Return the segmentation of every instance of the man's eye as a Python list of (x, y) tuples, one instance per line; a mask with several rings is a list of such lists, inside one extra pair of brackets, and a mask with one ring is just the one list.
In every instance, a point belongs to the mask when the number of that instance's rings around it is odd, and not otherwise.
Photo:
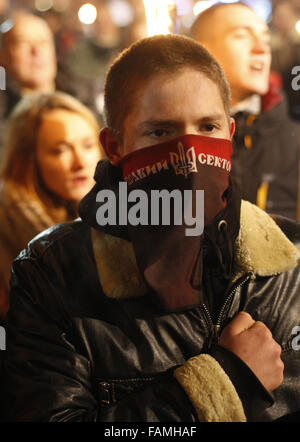
[(212, 132), (215, 128), (216, 130), (216, 126), (213, 124), (206, 124), (203, 126), (203, 130), (207, 132)]
[(159, 137), (157, 138), (164, 136), (168, 134), (168, 132), (166, 130), (162, 129), (158, 129), (150, 131), (146, 134), (148, 135), (156, 137)]
[(234, 35), (235, 38), (240, 39), (248, 38), (249, 37), (249, 33), (247, 32), (239, 31), (241, 32), (236, 32)]

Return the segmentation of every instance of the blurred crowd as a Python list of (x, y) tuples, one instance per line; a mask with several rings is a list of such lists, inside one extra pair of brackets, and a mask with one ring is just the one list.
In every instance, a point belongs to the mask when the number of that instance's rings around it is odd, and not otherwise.
[[(10, 265), (13, 259), (34, 235), (54, 224), (76, 218), (78, 202), (92, 186), (95, 166), (103, 154), (98, 136), (99, 130), (104, 124), (103, 105), (104, 99), (103, 95), (105, 76), (110, 64), (118, 54), (132, 43), (150, 34), (147, 19), (146, 3), (142, 0), (99, 0), (92, 2), (99, 13), (88, 23), (89, 17), (82, 19), (78, 12), (84, 2), (80, 0), (0, 0), (0, 65), (6, 71), (5, 90), (0, 90), (0, 203), (0, 219), (1, 225), (0, 248), (1, 257), (0, 286), (2, 291), (8, 291)], [(293, 66), (300, 65), (300, 0), (275, 0), (272, 12), (265, 18), (271, 29), (272, 73), (271, 78), (277, 89), (286, 95), (289, 114), (294, 121), (300, 120), (300, 94), (291, 87)], [(169, 10), (169, 31), (189, 35), (195, 18), (195, 0), (175, 2)], [(6, 297), (0, 295), (0, 311), (5, 312), (8, 307)], [(250, 135), (243, 134), (243, 145), (249, 143)], [(268, 186), (271, 174), (267, 173), (264, 185)], [(249, 130), (255, 118), (244, 126)], [(287, 214), (295, 218), (294, 208)], [(269, 202), (270, 211), (273, 203)], [(262, 207), (267, 206), (264, 200)]]
[(272, 69), (280, 74), (280, 80), (282, 83), (282, 87), (285, 92), (288, 99), (290, 115), (295, 119), (300, 120), (300, 103), (299, 92), (294, 90), (291, 85), (294, 76), (292, 73), (293, 66), (300, 66), (300, 0), (280, 0), (274, 2), (273, 12), (271, 20), (272, 44)]
[[(28, 81), (17, 77), (28, 75), (32, 75), (30, 52), (33, 58), (40, 59), (41, 68), (35, 70), (36, 81), (41, 83), (31, 88), (40, 91), (48, 91), (51, 83), (51, 87), (68, 93), (74, 96), (89, 107), (96, 115), (98, 119), (102, 122), (103, 94), (104, 80), (107, 68), (117, 54), (135, 40), (146, 36), (145, 17), (143, 3), (139, 0), (130, 0), (126, 14), (130, 16), (125, 21), (119, 16), (109, 8), (110, 2), (105, 0), (96, 1), (99, 12), (93, 24), (83, 24), (78, 18), (78, 8), (85, 2), (63, 0), (55, 2), (62, 8), (55, 8), (42, 12), (37, 9), (39, 2), (11, 0), (0, 0), (1, 33), (3, 37), (3, 49), (7, 49), (9, 57), (1, 61), (1, 66), (4, 66), (8, 74), (8, 83), (6, 95), (10, 94), (12, 81)], [(5, 110), (9, 112), (18, 99), (15, 95), (5, 99), (10, 101), (7, 105)], [(11, 25), (10, 20), (19, 13), (17, 29), (7, 32)], [(38, 24), (38, 20), (33, 20), (32, 14), (40, 18), (38, 26), (30, 26), (33, 22)], [(56, 54), (49, 54), (49, 50), (54, 50)], [(27, 15), (31, 13), (31, 21)], [(131, 24), (126, 26), (129, 19)]]
[[(55, 42), (57, 69), (56, 88), (64, 91), (76, 97), (89, 107), (98, 116), (100, 123), (102, 119), (104, 79), (108, 66), (118, 53), (140, 38), (147, 36), (147, 24), (144, 4), (143, 0), (99, 0), (91, 2), (97, 6), (98, 14), (93, 24), (83, 24), (78, 17), (78, 9), (85, 3), (81, 0), (6, 0), (0, 0), (0, 16), (2, 32), (6, 30), (6, 20), (20, 8), (41, 17), (47, 24)], [(279, 79), (288, 98), (291, 116), (296, 119), (300, 119), (300, 101), (297, 94), (291, 87), (292, 78), (291, 67), (300, 65), (300, 4), (299, 0), (275, 0), (273, 4), (272, 12), (265, 17), (270, 25), (272, 40), (272, 68), (281, 75)], [(177, 14), (170, 14), (171, 23), (170, 30), (187, 35), (195, 17), (193, 7), (197, 2), (196, 0), (174, 1), (177, 5), (186, 5), (181, 12), (177, 6)], [(29, 33), (35, 34), (35, 29), (25, 29), (25, 24), (22, 24), (21, 36), (23, 32), (30, 38)], [(47, 63), (43, 62), (43, 69), (47, 69)], [(258, 0), (252, 4), (265, 3)], [(39, 73), (41, 83), (43, 74)]]
[[(300, 92), (295, 85), (295, 67), (299, 66), (299, 90), (300, 86), (300, 0), (246, 0), (234, 5), (201, 0), (94, 0), (0, 0), (0, 183), (0, 324), (10, 324), (10, 341), (6, 354), (4, 385), (7, 403), (3, 400), (5, 418), (32, 420), (101, 418), (102, 409), (106, 420), (132, 418), (139, 412), (146, 419), (159, 409), (156, 419), (178, 420), (196, 417), (178, 385), (169, 397), (175, 404), (159, 406), (156, 379), (148, 376), (149, 359), (158, 360), (155, 376), (168, 373), (199, 346), (199, 312), (202, 307), (210, 346), (219, 339), (222, 327), (230, 323), (229, 311), (248, 309), (255, 319), (234, 332), (227, 349), (245, 356), (245, 367), (240, 368), (235, 359), (219, 356), (228, 367), (233, 365), (231, 377), (222, 365), (235, 395), (245, 402), (247, 413), (255, 408), (248, 399), (255, 381), (254, 395), (274, 391), (283, 381), (283, 364), (280, 360), (280, 348), (269, 336), (280, 336), (282, 349), (290, 350), (290, 332), (285, 331), (298, 321), (299, 299), (297, 295), (300, 209)], [(121, 175), (123, 162), (151, 147), (160, 157), (162, 146), (168, 147), (174, 170), (184, 169), (182, 180), (196, 168), (191, 169), (191, 151), (195, 151), (193, 135), (204, 146), (221, 145), (213, 156), (199, 149), (198, 163), (205, 164), (194, 187), (207, 190), (205, 202), (210, 211), (203, 235), (181, 240), (176, 229), (161, 236), (131, 235), (130, 229), (111, 234), (118, 222), (112, 221), (111, 230), (96, 231), (95, 203), (100, 201), (98, 189), (113, 189), (130, 175)], [(106, 394), (108, 384), (99, 379), (138, 381), (137, 372), (153, 383), (155, 395), (140, 390), (136, 396), (143, 406), (117, 399), (113, 405), (101, 397), (104, 406), (95, 405), (94, 384)], [(299, 409), (299, 377), (296, 369), (300, 363), (293, 352), (293, 359), (286, 355), (286, 382), (277, 396), (274, 420)], [(172, 312), (170, 326), (164, 316), (162, 329), (156, 325), (158, 302), (147, 289), (153, 289)], [(266, 358), (260, 332), (252, 329), (261, 320), (270, 323)], [(146, 160), (134, 174), (137, 179), (159, 174)], [(78, 230), (64, 242), (65, 232), (81, 222), (86, 230)], [(222, 177), (225, 148), (231, 148), (224, 183)], [(246, 331), (251, 328), (254, 338), (249, 358)], [(191, 138), (189, 149), (185, 151), (179, 139), (186, 136)], [(197, 315), (189, 311), (184, 323), (178, 320), (189, 308), (198, 309)], [(234, 348), (234, 334), (246, 339)], [(54, 227), (41, 235), (24, 251), (29, 241), (50, 227)], [(113, 374), (112, 365), (121, 366), (121, 376)], [(187, 36), (170, 35), (141, 40), (148, 36), (167, 33)], [(266, 363), (273, 375), (271, 385), (265, 367)], [(217, 384), (214, 371), (211, 377), (213, 392)], [(147, 347), (147, 340), (157, 342), (157, 347)], [(227, 399), (222, 385), (222, 408)], [(200, 387), (194, 395), (206, 398)], [(180, 158), (174, 168), (172, 154)], [(150, 181), (149, 188), (161, 188)], [(99, 297), (99, 281), (104, 288)], [(122, 331), (120, 342), (115, 331)], [(131, 389), (128, 401), (135, 397)], [(167, 184), (163, 173), (162, 188)]]

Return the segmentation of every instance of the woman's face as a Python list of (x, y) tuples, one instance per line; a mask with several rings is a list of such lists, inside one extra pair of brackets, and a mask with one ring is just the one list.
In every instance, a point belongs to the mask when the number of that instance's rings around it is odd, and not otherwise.
[(37, 148), (36, 152), (39, 171), (44, 184), (46, 188), (63, 199), (78, 202), (87, 194), (94, 184), (93, 177), (97, 163), (101, 158), (100, 146), (98, 139), (98, 135), (93, 127), (84, 117), (77, 113), (61, 109), (50, 111), (44, 116), (37, 135)]

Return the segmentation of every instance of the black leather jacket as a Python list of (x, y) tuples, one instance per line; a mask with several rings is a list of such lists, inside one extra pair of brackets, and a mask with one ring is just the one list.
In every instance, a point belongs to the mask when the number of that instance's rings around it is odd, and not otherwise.
[[(119, 279), (116, 283), (112, 274), (107, 282), (98, 262), (99, 252), (102, 257), (106, 252), (95, 248), (90, 227), (80, 221), (54, 227), (35, 238), (14, 263), (12, 281), (11, 306), (7, 319), (7, 350), (2, 389), (1, 412), (3, 421), (198, 421), (197, 413), (185, 391), (173, 375), (174, 371), (192, 357), (202, 353), (204, 345), (218, 328), (213, 326), (203, 305), (178, 313), (163, 313), (149, 292), (135, 297), (113, 297), (105, 294), (113, 284), (121, 284)], [(284, 383), (273, 393), (274, 403), (245, 365), (217, 346), (211, 347), (212, 355), (229, 375), (240, 397), (250, 395), (253, 388), (257, 389), (266, 406), (260, 408), (250, 407), (246, 414), (250, 420), (269, 421), (300, 410), (300, 352), (293, 349), (293, 328), (300, 324), (300, 277), (295, 250), (275, 224), (268, 227), (269, 217), (248, 203), (242, 223), (243, 237), (236, 249), (237, 263), (236, 279), (229, 297), (223, 305), (219, 331), (240, 309), (249, 312), (254, 319), (263, 321), (272, 331), (274, 338), (282, 345), (282, 358), (285, 364)], [(264, 225), (257, 239), (258, 251), (252, 253), (247, 236)], [(116, 242), (115, 264), (120, 273), (125, 265), (120, 248), (120, 244)], [(299, 237), (300, 228), (294, 224), (287, 227), (287, 233)], [(126, 270), (124, 278), (127, 285), (133, 281), (134, 270)], [(290, 262), (282, 262), (281, 254), (293, 256)], [(241, 262), (246, 253), (249, 255), (243, 265)], [(267, 262), (270, 266), (266, 269), (261, 266)], [(263, 257), (263, 264), (255, 261)], [(254, 217), (249, 225), (249, 217)], [(276, 263), (276, 254), (280, 258)]]

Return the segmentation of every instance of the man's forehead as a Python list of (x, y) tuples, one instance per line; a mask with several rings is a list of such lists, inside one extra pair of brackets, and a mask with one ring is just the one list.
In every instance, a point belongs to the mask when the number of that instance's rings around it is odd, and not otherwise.
[[(173, 87), (173, 83), (180, 81), (188, 87), (188, 84), (185, 83), (185, 79), (193, 75), (199, 84), (205, 83), (210, 83), (215, 85), (215, 83), (201, 68), (200, 64), (199, 67), (191, 66), (187, 66), (180, 68), (176, 70), (169, 70), (160, 72), (152, 75), (148, 78), (141, 80), (138, 87), (141, 91), (151, 90), (158, 95), (162, 92), (156, 88), (158, 84), (159, 84), (165, 87), (168, 86), (171, 88)], [(173, 91), (176, 93), (176, 90)]]
[(37, 17), (26, 16), (22, 17), (18, 17), (15, 22), (15, 24), (9, 33), (8, 32), (8, 37), (11, 37), (13, 39), (25, 38), (28, 36), (37, 36), (42, 35), (51, 38), (52, 36), (51, 32), (47, 24)]
[(225, 5), (216, 10), (214, 14), (214, 18), (218, 23), (220, 27), (219, 29), (233, 30), (240, 27), (249, 28), (255, 27), (259, 31), (268, 33), (269, 31), (268, 25), (266, 23), (255, 11), (248, 7), (243, 5), (237, 5), (233, 4), (231, 5)]
[[(138, 88), (134, 101), (133, 110), (138, 113), (138, 119), (149, 121), (168, 120), (177, 119), (184, 109), (187, 116), (187, 110), (195, 114), (197, 110), (201, 118), (208, 117), (225, 112), (222, 98), (220, 90), (217, 84), (204, 73), (194, 68), (186, 68), (178, 72), (158, 74), (151, 79), (144, 82), (142, 87)], [(189, 102), (186, 108), (185, 96), (188, 96)], [(208, 113), (204, 115), (204, 110)]]
[[(157, 74), (152, 77), (141, 82), (141, 83), (137, 89), (137, 93), (135, 97), (138, 100), (144, 100), (145, 96), (150, 101), (162, 102), (166, 104), (165, 100), (166, 96), (176, 96), (184, 91), (188, 90), (193, 87), (197, 87), (198, 90), (207, 89), (207, 87), (215, 89), (216, 93), (220, 96), (220, 91), (218, 86), (215, 82), (199, 69), (192, 67), (185, 67), (187, 68), (180, 69), (175, 72), (165, 72)], [(191, 83), (190, 83), (191, 79), (195, 80)], [(175, 83), (177, 87), (173, 87)]]

